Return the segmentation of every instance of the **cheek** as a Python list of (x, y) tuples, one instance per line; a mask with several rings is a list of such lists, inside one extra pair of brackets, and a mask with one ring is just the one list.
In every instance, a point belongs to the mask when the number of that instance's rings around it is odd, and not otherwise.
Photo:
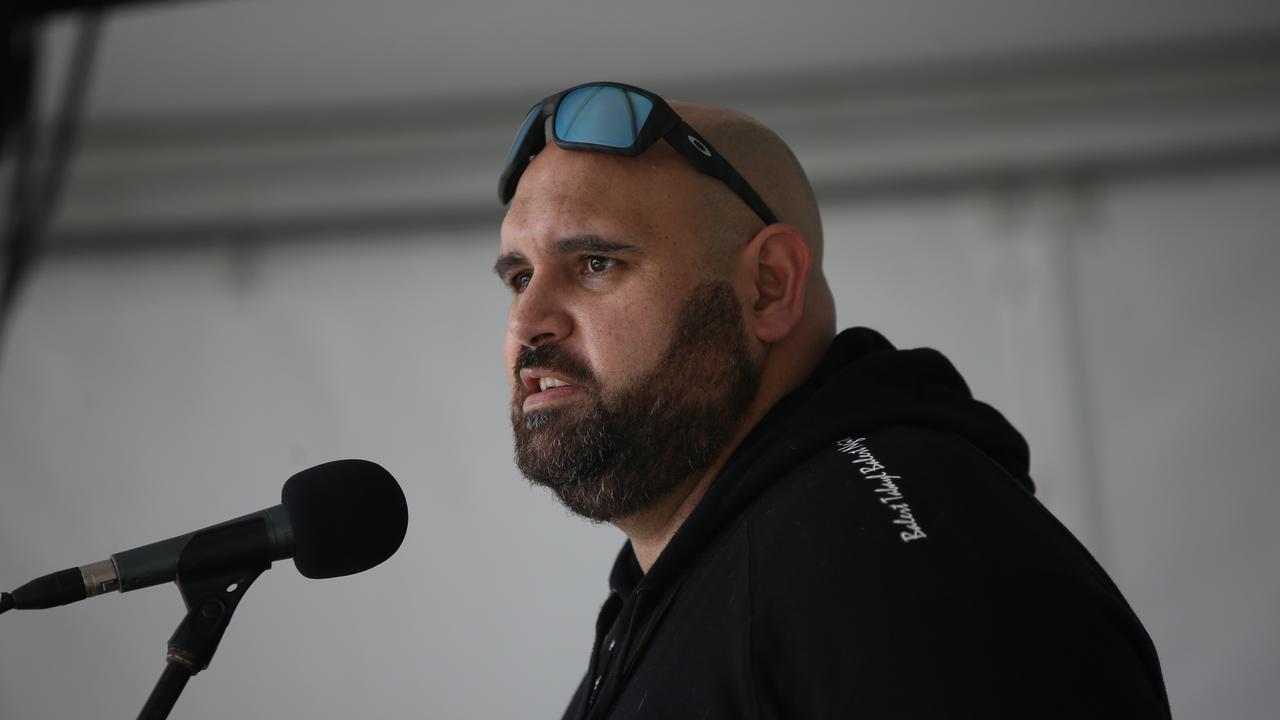
[(598, 307), (590, 324), (589, 360), (593, 368), (605, 382), (620, 381), (647, 373), (653, 369), (664, 354), (671, 340), (676, 310), (666, 297), (649, 297)]
[(515, 387), (515, 382), (514, 369), (519, 349), (519, 345), (513, 339), (509, 333), (505, 333), (503, 343), (503, 373), (509, 388), (514, 391)]

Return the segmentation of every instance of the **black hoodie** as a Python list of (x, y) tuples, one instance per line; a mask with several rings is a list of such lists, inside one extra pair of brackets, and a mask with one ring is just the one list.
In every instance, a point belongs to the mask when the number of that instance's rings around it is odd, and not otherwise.
[(876, 332), (861, 328), (840, 333), (811, 379), (780, 402), (742, 443), (647, 574), (641, 572), (629, 544), (621, 550), (610, 577), (611, 593), (599, 616), (590, 666), (564, 717), (674, 719), (1099, 717), (1168, 718), (1169, 708), (1156, 652), (1143, 627), (1111, 580), (1078, 541), (1034, 497), (1025, 440), (996, 410), (973, 399), (964, 381), (944, 357), (932, 349), (898, 351)]

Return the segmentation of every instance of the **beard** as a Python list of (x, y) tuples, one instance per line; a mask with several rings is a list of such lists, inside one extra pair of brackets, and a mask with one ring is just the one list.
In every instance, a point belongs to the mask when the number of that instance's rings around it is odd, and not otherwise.
[[(674, 336), (657, 367), (618, 390), (606, 393), (588, 365), (557, 344), (521, 349), (515, 367), (517, 389), (512, 408), (516, 465), (532, 483), (550, 488), (571, 512), (597, 522), (615, 520), (648, 509), (689, 479), (701, 476), (719, 457), (738, 428), (760, 385), (760, 363), (751, 356), (738, 300), (730, 284), (723, 282), (703, 282), (690, 293), (678, 316)], [(527, 367), (555, 370), (586, 390), (586, 409), (577, 404), (523, 413), (522, 405), (529, 392), (518, 379), (520, 370)]]

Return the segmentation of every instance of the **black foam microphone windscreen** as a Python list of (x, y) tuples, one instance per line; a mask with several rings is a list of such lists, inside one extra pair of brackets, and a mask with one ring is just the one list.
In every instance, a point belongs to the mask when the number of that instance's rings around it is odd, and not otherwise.
[(354, 574), (376, 566), (394, 554), (401, 545), (407, 529), (407, 504), (401, 487), (385, 469), (373, 462), (351, 459), (325, 463), (297, 473), (286, 482), (282, 491), (282, 502), (288, 509), (296, 543), (294, 561), (299, 572), (309, 578), (327, 578)]

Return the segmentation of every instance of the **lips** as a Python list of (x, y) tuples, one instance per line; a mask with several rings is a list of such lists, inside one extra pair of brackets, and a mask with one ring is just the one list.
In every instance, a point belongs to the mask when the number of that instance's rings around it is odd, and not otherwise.
[(521, 406), (527, 412), (540, 406), (562, 399), (571, 397), (585, 390), (584, 386), (574, 382), (563, 374), (540, 368), (524, 368), (519, 374), (522, 393)]

